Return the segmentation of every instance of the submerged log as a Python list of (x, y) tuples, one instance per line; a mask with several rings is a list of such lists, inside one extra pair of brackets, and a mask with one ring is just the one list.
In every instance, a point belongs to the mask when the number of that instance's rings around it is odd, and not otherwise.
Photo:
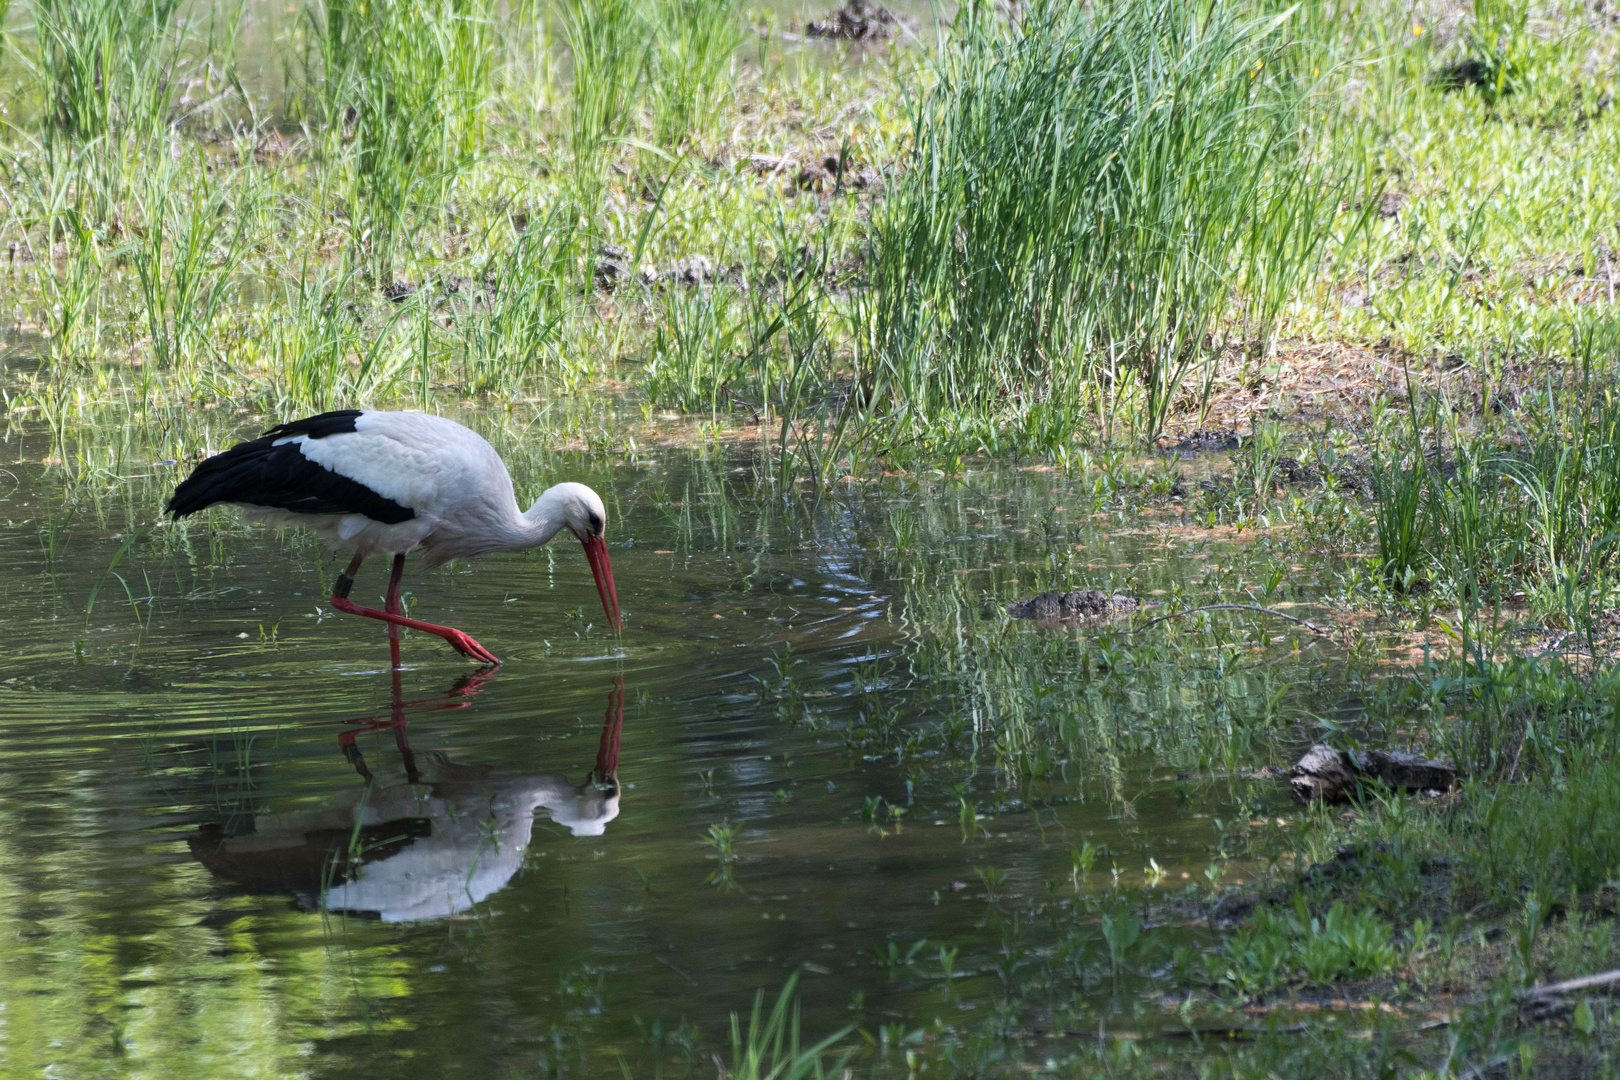
[(1027, 599), (1011, 602), (1005, 609), (1011, 617), (1048, 621), (1084, 618), (1096, 618), (1136, 609), (1141, 605), (1137, 598), (1118, 593), (1110, 594), (1095, 590), (1078, 590), (1069, 592), (1046, 592)]
[(1450, 791), (1456, 784), (1456, 772), (1454, 766), (1409, 753), (1379, 750), (1340, 751), (1322, 744), (1310, 748), (1288, 773), (1294, 798), (1302, 803), (1318, 800), (1328, 803), (1346, 802), (1354, 797), (1364, 783), (1375, 781), (1393, 790), (1414, 791)]
[(1426, 758), (1420, 755), (1395, 751), (1371, 750), (1351, 751), (1352, 762), (1360, 775), (1376, 778), (1389, 788), (1412, 791), (1434, 790), (1443, 792), (1451, 790), (1456, 781), (1456, 770), (1452, 765)]

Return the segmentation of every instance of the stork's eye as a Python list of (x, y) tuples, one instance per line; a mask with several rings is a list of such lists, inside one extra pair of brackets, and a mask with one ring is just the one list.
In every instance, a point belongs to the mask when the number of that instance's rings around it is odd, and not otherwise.
[(593, 512), (589, 515), (588, 522), (592, 535), (601, 535), (603, 531), (604, 525), (603, 519), (598, 515)]

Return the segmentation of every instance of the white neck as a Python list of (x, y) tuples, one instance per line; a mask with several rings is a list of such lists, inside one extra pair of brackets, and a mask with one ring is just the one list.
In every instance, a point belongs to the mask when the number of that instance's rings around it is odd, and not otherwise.
[(525, 534), (520, 547), (536, 547), (546, 544), (565, 527), (566, 521), (562, 496), (553, 489), (547, 489), (528, 510), (520, 515), (521, 523), (520, 529)]

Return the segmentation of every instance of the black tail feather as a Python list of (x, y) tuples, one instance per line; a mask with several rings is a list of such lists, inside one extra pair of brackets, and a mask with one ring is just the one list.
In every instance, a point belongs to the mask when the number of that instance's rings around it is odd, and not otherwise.
[(177, 519), (221, 503), (245, 504), (313, 514), (363, 514), (382, 523), (394, 524), (415, 518), (415, 512), (357, 482), (304, 457), (300, 443), (277, 441), (300, 435), (313, 439), (354, 431), (359, 409), (327, 413), (278, 426), (259, 438), (237, 445), (202, 462), (192, 474), (178, 486), (165, 509)]

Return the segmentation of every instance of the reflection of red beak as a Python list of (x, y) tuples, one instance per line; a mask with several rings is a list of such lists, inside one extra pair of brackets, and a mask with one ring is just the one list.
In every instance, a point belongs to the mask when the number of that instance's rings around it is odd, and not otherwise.
[(610, 559), (604, 539), (598, 535), (583, 541), (585, 554), (590, 564), (605, 612), (615, 631), (621, 631), (619, 607)]

